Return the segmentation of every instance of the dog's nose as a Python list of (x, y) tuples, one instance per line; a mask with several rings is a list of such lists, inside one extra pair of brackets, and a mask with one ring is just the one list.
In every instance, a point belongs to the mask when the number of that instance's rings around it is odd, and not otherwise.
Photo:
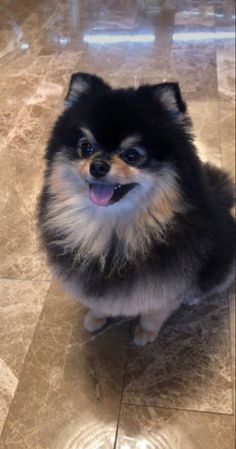
[(105, 161), (101, 160), (96, 160), (92, 162), (90, 166), (90, 171), (91, 175), (97, 178), (100, 178), (106, 175), (110, 169), (110, 165)]

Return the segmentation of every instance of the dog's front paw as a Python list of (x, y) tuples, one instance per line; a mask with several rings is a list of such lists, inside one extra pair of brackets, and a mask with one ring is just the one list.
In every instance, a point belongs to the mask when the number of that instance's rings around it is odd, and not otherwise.
[(156, 338), (158, 334), (158, 332), (151, 332), (144, 329), (142, 327), (139, 322), (139, 324), (136, 325), (135, 329), (134, 338), (133, 342), (138, 346), (144, 346), (148, 343), (149, 343), (153, 342)]
[(107, 320), (107, 318), (100, 318), (96, 317), (96, 316), (92, 310), (89, 310), (84, 319), (84, 325), (85, 329), (89, 332), (95, 332), (101, 329), (105, 324)]

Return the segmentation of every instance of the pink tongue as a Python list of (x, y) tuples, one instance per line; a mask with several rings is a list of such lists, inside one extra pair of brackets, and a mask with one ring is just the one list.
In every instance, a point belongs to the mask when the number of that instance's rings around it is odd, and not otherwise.
[(99, 206), (103, 206), (107, 205), (110, 201), (113, 195), (114, 191), (114, 185), (96, 184), (91, 184), (89, 192), (89, 195), (91, 200), (94, 204)]

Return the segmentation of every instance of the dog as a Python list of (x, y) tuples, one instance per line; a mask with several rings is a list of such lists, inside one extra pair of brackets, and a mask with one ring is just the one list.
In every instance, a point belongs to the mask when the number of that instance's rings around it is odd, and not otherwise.
[(55, 274), (67, 291), (77, 298), (89, 309), (84, 322), (85, 328), (92, 333), (103, 327), (109, 317), (139, 317), (134, 336), (134, 342), (142, 346), (155, 340), (164, 322), (183, 302), (193, 304), (216, 293), (224, 291), (231, 283), (234, 273), (234, 254), (233, 245), (235, 226), (230, 210), (234, 203), (233, 186), (227, 174), (212, 165), (201, 162), (197, 154), (192, 133), (192, 125), (178, 83), (162, 83), (154, 85), (114, 89), (98, 76), (85, 73), (77, 73), (72, 76), (63, 111), (57, 120), (48, 143), (45, 156), (47, 165), (38, 208), (38, 223), (42, 241)]

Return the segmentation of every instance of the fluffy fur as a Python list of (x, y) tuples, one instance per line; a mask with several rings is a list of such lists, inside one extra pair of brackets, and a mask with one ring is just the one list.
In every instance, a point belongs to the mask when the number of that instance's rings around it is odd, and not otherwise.
[[(233, 253), (234, 223), (229, 211), (233, 203), (233, 187), (227, 175), (222, 171), (208, 164), (203, 164), (197, 156), (191, 133), (191, 123), (178, 86), (175, 82), (141, 86), (137, 89), (113, 89), (97, 76), (80, 73), (72, 76), (63, 112), (55, 124), (46, 152), (47, 166), (44, 185), (39, 204), (39, 227), (49, 260), (56, 274), (68, 291), (91, 309), (85, 320), (85, 326), (90, 332), (99, 329), (109, 316), (141, 316), (135, 335), (135, 342), (142, 345), (155, 339), (164, 321), (183, 301), (196, 302), (196, 298), (204, 298), (213, 293), (227, 288), (233, 276)], [(126, 193), (118, 200), (105, 205), (94, 204), (88, 191), (95, 182), (107, 186), (128, 186)], [(109, 165), (109, 171), (98, 180), (92, 173), (91, 166), (95, 160)], [(139, 152), (139, 160), (134, 163), (126, 160), (122, 154), (130, 149)], [(79, 149), (81, 140), (85, 140), (93, 150), (84, 158)]]

